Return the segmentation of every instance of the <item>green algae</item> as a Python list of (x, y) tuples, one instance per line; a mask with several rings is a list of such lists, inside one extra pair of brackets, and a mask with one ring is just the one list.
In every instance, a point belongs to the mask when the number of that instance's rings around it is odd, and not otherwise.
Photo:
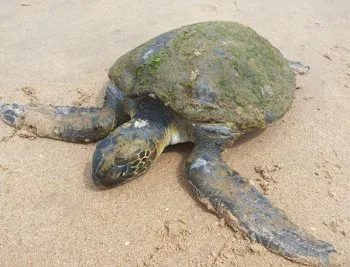
[[(110, 70), (109, 76), (119, 87), (127, 92), (133, 92), (152, 91), (172, 108), (183, 116), (194, 121), (202, 122), (225, 123), (235, 130), (246, 132), (256, 128), (264, 128), (267, 123), (265, 116), (269, 116), (269, 122), (279, 118), (288, 110), (293, 99), (294, 91), (294, 76), (282, 54), (265, 39), (249, 28), (235, 22), (205, 22), (182, 27), (156, 37), (129, 52), (116, 61)], [(190, 76), (192, 72), (199, 72), (195, 77)], [(149, 51), (153, 51), (150, 56), (144, 57)], [(264, 93), (264, 89), (269, 88), (269, 94)]]

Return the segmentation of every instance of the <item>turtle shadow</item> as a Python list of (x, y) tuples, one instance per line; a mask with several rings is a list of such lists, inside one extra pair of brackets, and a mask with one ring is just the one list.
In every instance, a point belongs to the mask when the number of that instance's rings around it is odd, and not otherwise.
[(178, 175), (178, 179), (177, 179), (181, 186), (191, 197), (193, 200), (195, 205), (199, 207), (204, 210), (206, 210), (204, 206), (199, 203), (197, 198), (191, 187), (191, 186), (188, 181), (185, 172), (185, 168), (186, 162), (195, 144), (187, 142), (189, 143), (184, 143), (180, 144), (172, 145), (166, 148), (163, 153), (165, 154), (169, 153), (173, 153), (180, 154), (181, 156), (181, 161), (176, 167), (176, 172)]
[(85, 166), (83, 173), (83, 182), (85, 186), (88, 190), (95, 191), (101, 191), (102, 189), (95, 185), (92, 179), (92, 159), (86, 163)]

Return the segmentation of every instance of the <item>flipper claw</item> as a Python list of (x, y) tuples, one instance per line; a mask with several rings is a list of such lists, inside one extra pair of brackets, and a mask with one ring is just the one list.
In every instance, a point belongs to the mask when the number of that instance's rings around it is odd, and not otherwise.
[(21, 123), (25, 114), (25, 109), (23, 105), (21, 105), (14, 103), (10, 104), (7, 104), (0, 102), (0, 116), (3, 120), (3, 121), (11, 126), (16, 127), (18, 127)]

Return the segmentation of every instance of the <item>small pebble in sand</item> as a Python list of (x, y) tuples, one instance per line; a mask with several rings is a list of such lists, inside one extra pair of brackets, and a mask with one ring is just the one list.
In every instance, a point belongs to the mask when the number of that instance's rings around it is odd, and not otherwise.
[(260, 253), (262, 252), (262, 248), (261, 245), (254, 243), (252, 244), (251, 244), (249, 248), (251, 252), (256, 253)]

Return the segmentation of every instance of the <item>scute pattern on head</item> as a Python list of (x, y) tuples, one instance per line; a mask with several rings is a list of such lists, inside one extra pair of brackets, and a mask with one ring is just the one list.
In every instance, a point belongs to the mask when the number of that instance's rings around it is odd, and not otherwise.
[(258, 35), (254, 30), (235, 22), (205, 22), (182, 27), (163, 34), (156, 37), (129, 52), (116, 61), (109, 71), (109, 77), (122, 89), (128, 93), (140, 93), (144, 91), (152, 91), (174, 110), (184, 117), (197, 122), (219, 123), (228, 126), (236, 132), (244, 133), (257, 128), (263, 128), (268, 124), (283, 116), (292, 103), (295, 85), (294, 76), (287, 62), (279, 51), (264, 38)]

